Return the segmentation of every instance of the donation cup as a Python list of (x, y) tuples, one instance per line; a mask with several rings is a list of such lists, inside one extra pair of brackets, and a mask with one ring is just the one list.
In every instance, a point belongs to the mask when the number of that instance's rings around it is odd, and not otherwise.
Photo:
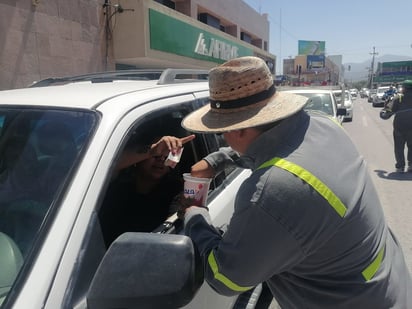
[(200, 206), (206, 206), (207, 199), (210, 183), (212, 179), (210, 178), (200, 178), (194, 177), (189, 173), (183, 173), (184, 183), (184, 197), (193, 200), (193, 205)]

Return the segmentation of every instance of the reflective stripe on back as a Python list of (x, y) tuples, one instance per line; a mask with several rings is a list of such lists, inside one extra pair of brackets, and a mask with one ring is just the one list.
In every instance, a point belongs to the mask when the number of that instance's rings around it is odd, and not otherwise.
[(340, 217), (344, 217), (347, 211), (346, 207), (341, 201), (324, 183), (311, 173), (302, 167), (296, 164), (281, 158), (276, 157), (272, 159), (265, 162), (257, 168), (259, 169), (264, 168), (271, 166), (276, 166), (285, 170), (293, 174), (301, 179), (307, 183), (311, 186), (322, 196), (323, 196), (339, 215)]
[[(347, 211), (346, 207), (340, 200), (324, 183), (311, 173), (300, 166), (284, 159), (277, 157), (272, 159), (265, 162), (257, 168), (259, 169), (264, 168), (271, 166), (276, 166), (285, 170), (295, 175), (313, 187), (319, 194), (323, 196), (341, 217), (343, 218)], [(365, 280), (368, 281), (372, 279), (378, 270), (381, 264), (383, 257), (385, 248), (383, 247), (378, 253), (376, 257), (369, 266), (362, 271), (362, 275)]]

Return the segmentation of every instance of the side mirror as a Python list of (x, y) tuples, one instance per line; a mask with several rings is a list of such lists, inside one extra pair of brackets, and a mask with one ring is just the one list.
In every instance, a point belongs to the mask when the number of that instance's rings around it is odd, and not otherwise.
[(391, 111), (384, 109), (381, 110), (379, 115), (381, 119), (386, 120), (390, 118), (393, 114)]
[(144, 233), (127, 233), (120, 235), (110, 247), (101, 262), (92, 281), (87, 297), (87, 309), (132, 308), (176, 308), (184, 306), (190, 302), (202, 284), (204, 278), (203, 267), (200, 256), (193, 245), (191, 239), (183, 235)]
[(348, 113), (347, 112), (346, 108), (339, 107), (337, 110), (337, 116), (344, 116)]

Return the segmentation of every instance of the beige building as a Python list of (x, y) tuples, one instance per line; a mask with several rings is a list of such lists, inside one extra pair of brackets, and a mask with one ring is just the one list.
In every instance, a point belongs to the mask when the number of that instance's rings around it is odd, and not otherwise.
[(50, 0), (0, 0), (0, 41), (2, 48), (0, 54), (0, 89), (7, 89), (25, 87), (34, 81), (50, 77), (75, 75), (108, 70), (132, 68), (163, 68), (167, 67), (210, 68), (231, 58), (248, 55), (258, 56), (266, 60), (270, 68), (275, 72), (276, 57), (268, 52), (269, 40), (269, 23), (266, 15), (261, 15), (241, 0), (158, 0), (119, 0), (115, 1), (103, 0), (72, 0), (68, 1)]
[(299, 55), (292, 59), (283, 59), (283, 75), (287, 76), (290, 84), (295, 86), (308, 85), (337, 85), (342, 82), (343, 78), (342, 67), (342, 56), (326, 56), (323, 61), (316, 66), (311, 65), (315, 62), (309, 60), (310, 55)]
[(91, 71), (97, 71), (103, 69), (102, 52), (104, 33), (103, 29), (102, 8), (100, 1), (94, 0), (83, 1), (77, 0), (66, 1), (50, 0), (0, 0), (0, 89), (6, 89), (24, 87), (37, 80), (51, 76), (63, 76)]

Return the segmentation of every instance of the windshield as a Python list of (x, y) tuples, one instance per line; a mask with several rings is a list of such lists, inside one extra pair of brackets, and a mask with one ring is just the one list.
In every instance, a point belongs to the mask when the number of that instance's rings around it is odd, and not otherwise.
[(69, 175), (92, 132), (96, 118), (94, 113), (82, 111), (43, 110), (3, 108), (0, 111), (0, 306), (6, 296), (27, 256), (28, 256), (47, 214), (69, 180)]
[[(342, 91), (335, 91), (334, 94), (337, 100), (340, 101), (341, 101)], [(344, 98), (345, 96), (345, 100), (349, 100), (350, 99), (349, 97), (349, 93), (345, 91)]]
[(304, 110), (314, 110), (323, 112), (331, 116), (334, 116), (334, 111), (333, 109), (331, 96), (329, 94), (309, 93), (300, 93), (298, 94), (303, 95), (309, 98), (310, 98), (304, 107)]

